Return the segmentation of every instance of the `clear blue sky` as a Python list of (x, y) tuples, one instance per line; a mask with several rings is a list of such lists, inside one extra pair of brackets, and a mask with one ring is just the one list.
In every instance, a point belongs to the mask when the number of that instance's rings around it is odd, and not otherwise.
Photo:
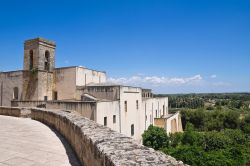
[(57, 67), (79, 65), (99, 70), (106, 70), (110, 81), (152, 88), (158, 93), (218, 92), (250, 91), (250, 0), (244, 0), (118, 0), (101, 0), (77, 1), (55, 0), (31, 1), (9, 0), (0, 2), (0, 48), (1, 52), (0, 69), (4, 71), (22, 69), (23, 59), (23, 44), (24, 40), (40, 36), (57, 42), (56, 63)]

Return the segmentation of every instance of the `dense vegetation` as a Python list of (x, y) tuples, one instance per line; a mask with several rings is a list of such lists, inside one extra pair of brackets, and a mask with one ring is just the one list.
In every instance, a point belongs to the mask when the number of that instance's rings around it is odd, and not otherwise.
[(250, 165), (250, 140), (249, 127), (247, 132), (237, 129), (226, 129), (222, 131), (217, 131), (201, 132), (195, 131), (192, 125), (188, 124), (185, 132), (172, 134), (168, 136), (164, 129), (152, 126), (149, 127), (147, 131), (143, 134), (143, 144), (146, 146), (151, 147), (157, 150), (160, 150), (167, 154), (172, 156), (179, 160), (180, 160), (187, 164), (200, 166), (201, 165), (215, 166), (232, 165), (238, 166), (241, 165)]
[(250, 94), (214, 94), (188, 95), (172, 96), (170, 100), (173, 108), (178, 109), (181, 113), (184, 132), (167, 135), (164, 129), (152, 126), (151, 126), (143, 133), (143, 143), (144, 145), (161, 151), (174, 157), (179, 160), (181, 160), (185, 163), (192, 165), (216, 165), (220, 166), (227, 165), (250, 165), (250, 112), (249, 108)]
[(244, 130), (244, 129), (250, 122), (250, 117), (249, 113), (241, 113), (237, 111), (229, 111), (217, 110), (211, 111), (202, 109), (198, 109), (194, 110), (186, 109), (187, 110), (182, 110), (181, 113), (183, 127), (185, 130), (185, 126), (189, 123), (193, 124), (194, 128), (198, 131), (214, 131), (212, 130), (220, 131), (227, 128), (232, 129), (240, 129)]

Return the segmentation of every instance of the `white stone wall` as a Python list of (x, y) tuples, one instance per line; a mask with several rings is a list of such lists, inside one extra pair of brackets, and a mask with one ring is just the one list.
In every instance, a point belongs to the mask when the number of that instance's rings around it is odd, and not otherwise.
[[(160, 98), (151, 98), (143, 99), (142, 106), (143, 104), (143, 109), (144, 117), (143, 115), (144, 122), (143, 127), (144, 125), (143, 129), (146, 131), (150, 124), (154, 125), (154, 118), (158, 117), (158, 118), (164, 115), (167, 115), (168, 113), (168, 97), (162, 97)], [(164, 111), (163, 109), (164, 106)]]
[(79, 99), (81, 99), (81, 95), (85, 94), (86, 93), (95, 97), (99, 99), (112, 100), (110, 101), (119, 100), (120, 94), (120, 86), (88, 86), (83, 88), (78, 89), (77, 94)]
[[(120, 92), (120, 100), (121, 120), (121, 133), (131, 137), (135, 139), (140, 142), (141, 140), (141, 125), (143, 121), (142, 114), (142, 99), (141, 88), (127, 87), (121, 87)], [(135, 135), (131, 136), (131, 125), (134, 124), (134, 134)], [(138, 100), (139, 107), (137, 110), (136, 105), (136, 100)], [(125, 101), (127, 101), (127, 111), (125, 111)]]
[(172, 127), (173, 127), (171, 123), (172, 120), (176, 120), (176, 127), (177, 131), (175, 132), (181, 132), (183, 131), (182, 126), (181, 118), (179, 112), (176, 113), (172, 116), (166, 120), (166, 131), (167, 133), (171, 133), (172, 131)]
[[(154, 124), (154, 118), (163, 116), (168, 114), (168, 97), (158, 98), (152, 98), (142, 99), (141, 88), (130, 87), (120, 86), (120, 101), (110, 101), (97, 103), (97, 113), (96, 111), (97, 117), (96, 122), (100, 124), (104, 125), (104, 117), (107, 117), (107, 126), (114, 130), (121, 132), (121, 133), (133, 138), (139, 142), (141, 142), (142, 138), (141, 136), (146, 129), (147, 129), (150, 124)], [(131, 136), (131, 125), (134, 124), (134, 134), (135, 135)], [(116, 120), (116, 124), (113, 124), (113, 115), (116, 115)], [(127, 111), (125, 111), (125, 101), (127, 101)], [(136, 102), (138, 99), (138, 110)], [(163, 106), (165, 111), (163, 114)], [(157, 115), (155, 114), (157, 109)], [(149, 120), (151, 115), (151, 121)], [(117, 123), (119, 121), (120, 119), (120, 123)]]
[[(104, 125), (104, 117), (107, 117), (107, 127), (111, 128), (113, 130), (120, 132), (120, 120), (119, 116), (120, 112), (119, 101), (99, 101), (101, 102), (97, 102), (96, 111), (96, 122), (102, 125)], [(116, 118), (115, 123), (113, 122), (113, 118), (114, 114)]]
[(98, 72), (93, 70), (86, 69), (81, 67), (67, 67), (63, 68), (56, 68), (54, 74), (55, 80), (55, 84), (54, 91), (56, 91), (58, 95), (58, 100), (80, 100), (79, 93), (78, 95), (76, 86), (84, 86), (85, 84), (85, 78), (87, 78), (86, 81), (87, 85), (89, 83), (97, 83), (101, 82), (101, 83), (106, 81), (106, 74), (102, 72)]
[(95, 83), (102, 83), (106, 82), (106, 73), (104, 72), (97, 71), (88, 69), (83, 67), (76, 67), (76, 85), (79, 86), (85, 86), (86, 84)]

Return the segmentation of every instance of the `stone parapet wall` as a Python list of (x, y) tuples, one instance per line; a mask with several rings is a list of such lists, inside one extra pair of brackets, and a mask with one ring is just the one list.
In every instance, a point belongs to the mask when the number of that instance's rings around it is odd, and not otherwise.
[[(159, 166), (172, 165), (185, 165), (181, 162), (178, 162), (173, 158), (162, 153), (146, 147), (136, 143), (133, 139), (112, 130), (96, 123), (95, 122), (83, 117), (77, 113), (61, 111), (31, 108), (31, 115), (32, 119), (39, 121), (55, 129), (61, 133), (71, 145), (75, 151), (79, 159), (83, 165), (117, 166), (132, 165), (155, 165)], [(14, 108), (0, 107), (0, 114), (14, 116), (20, 114), (25, 109), (19, 108)], [(16, 110), (17, 114), (14, 113)], [(10, 111), (10, 113), (6, 112)]]

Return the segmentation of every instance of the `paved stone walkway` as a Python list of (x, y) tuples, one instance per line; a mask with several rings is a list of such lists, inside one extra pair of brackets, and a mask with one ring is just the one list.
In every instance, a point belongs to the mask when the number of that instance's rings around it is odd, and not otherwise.
[(73, 152), (69, 145), (62, 136), (45, 125), (39, 122), (30, 119), (10, 117), (0, 115), (0, 166), (56, 166), (80, 166), (80, 165)]

